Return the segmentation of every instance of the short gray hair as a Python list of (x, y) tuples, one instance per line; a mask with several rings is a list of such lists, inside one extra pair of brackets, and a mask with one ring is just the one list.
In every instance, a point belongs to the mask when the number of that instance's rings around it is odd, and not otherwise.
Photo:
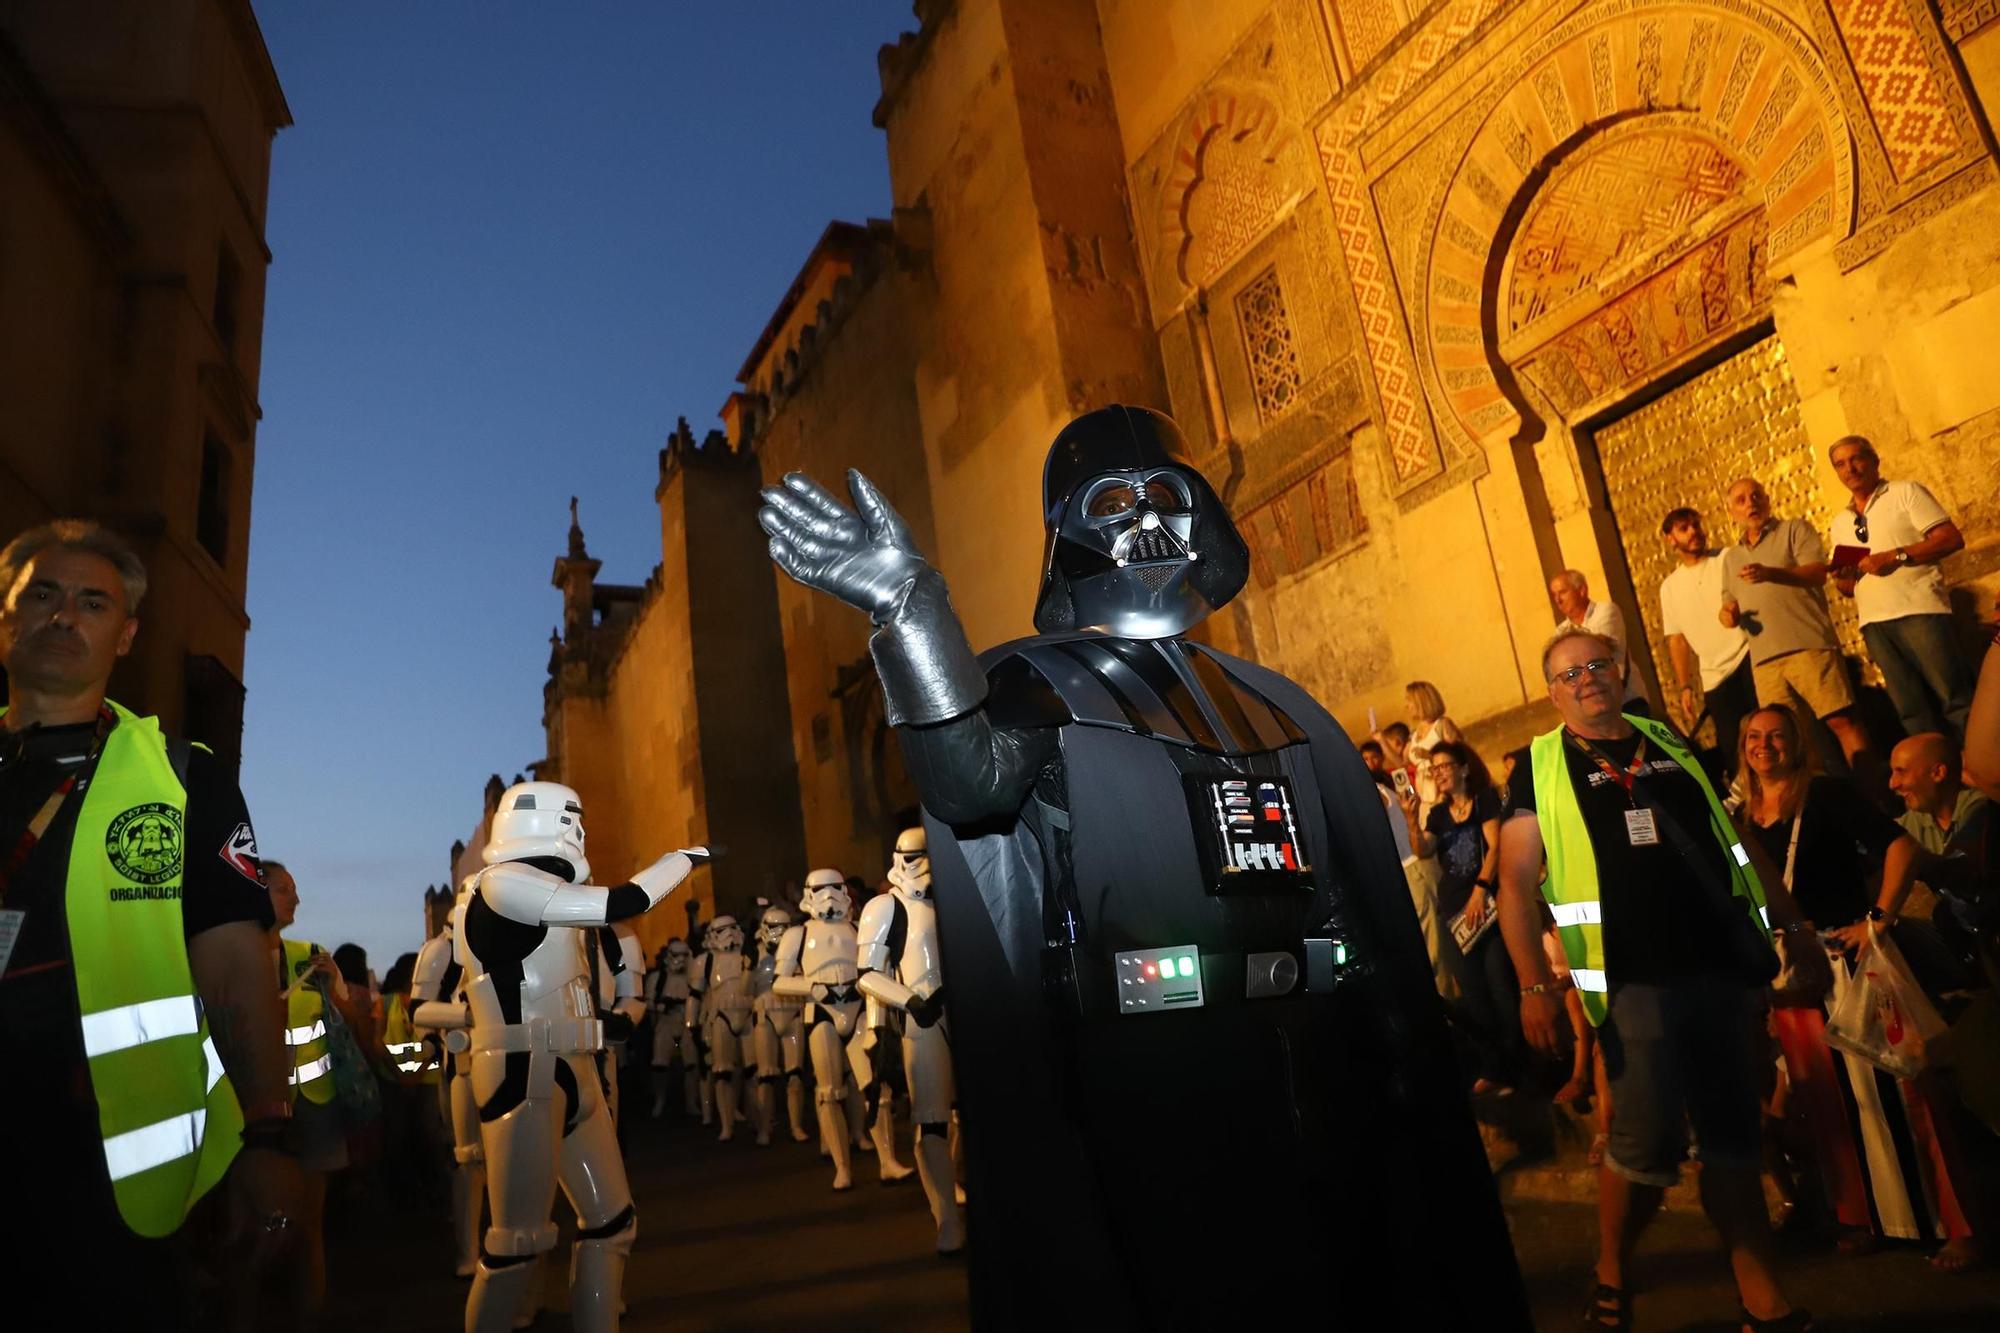
[(99, 522), (63, 517), (20, 534), (0, 552), (0, 598), (10, 595), (24, 568), (39, 554), (54, 547), (84, 551), (102, 557), (116, 569), (124, 591), (126, 615), (135, 616), (148, 588), (148, 575), (144, 563), (125, 541)]
[(1585, 638), (1599, 643), (1606, 651), (1606, 656), (1616, 659), (1617, 645), (1604, 635), (1578, 626), (1566, 625), (1557, 630), (1546, 642), (1541, 654), (1541, 668), (1546, 682), (1550, 680), (1548, 661), (1553, 651), (1561, 644), (1572, 639)]
[(1873, 442), (1865, 436), (1850, 434), (1835, 440), (1828, 448), (1827, 455), (1830, 463), (1834, 455), (1840, 448), (1852, 446), (1856, 447), (1868, 456), (1879, 460), (1879, 454)]
[(1550, 581), (1552, 585), (1559, 584), (1567, 588), (1571, 588), (1581, 591), (1587, 591), (1588, 585), (1585, 575), (1576, 569), (1564, 569), (1556, 574)]

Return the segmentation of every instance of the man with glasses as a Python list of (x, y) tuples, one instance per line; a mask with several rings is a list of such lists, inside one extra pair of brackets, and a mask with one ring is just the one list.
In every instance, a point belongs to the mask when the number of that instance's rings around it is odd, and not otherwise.
[[(1702, 1204), (1731, 1254), (1747, 1327), (1801, 1333), (1812, 1320), (1787, 1302), (1774, 1277), (1759, 1172), (1763, 993), (1779, 966), (1764, 921), (1813, 944), (1810, 928), (1754, 843), (1739, 838), (1703, 768), (1668, 726), (1619, 711), (1623, 692), (1613, 644), (1587, 630), (1565, 629), (1545, 647), (1542, 670), (1563, 725), (1536, 738), (1512, 779), (1499, 839), (1499, 925), (1521, 984), (1521, 1022), (1528, 1044), (1547, 1057), (1560, 1055), (1568, 1024), (1564, 999), (1541, 944), (1545, 896), (1587, 1018), (1598, 1031), (1611, 1090), (1609, 1142), (1599, 1177), (1600, 1252), (1585, 1327), (1629, 1327), (1628, 1263), (1638, 1238), (1687, 1155), (1689, 1127), (1700, 1146)], [(1823, 951), (1809, 946), (1787, 954), (1822, 990), (1828, 979)]]
[(1832, 521), (1832, 545), (1867, 552), (1852, 563), (1836, 560), (1832, 570), (1837, 588), (1854, 599), (1864, 641), (1909, 735), (1943, 732), (1962, 738), (1972, 695), (1972, 671), (1957, 642), (1940, 561), (1964, 548), (1964, 536), (1924, 485), (1911, 480), (1883, 480), (1877, 450), (1865, 436), (1846, 436), (1829, 447), (1830, 462), (1852, 499)]

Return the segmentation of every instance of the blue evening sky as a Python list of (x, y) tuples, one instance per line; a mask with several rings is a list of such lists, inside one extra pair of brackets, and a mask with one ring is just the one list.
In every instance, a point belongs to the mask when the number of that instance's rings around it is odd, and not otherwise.
[(328, 946), (358, 941), (379, 973), (421, 941), (421, 890), (446, 879), (449, 843), (471, 833), (488, 773), (509, 778), (543, 753), (539, 695), (560, 599), (548, 580), (577, 493), (588, 542), (608, 581), (641, 582), (660, 559), (655, 455), (680, 414), (705, 432), (756, 336), (828, 219), (886, 215), (889, 200), (884, 140), (871, 123), (878, 47), (914, 25), (908, 0), (588, 0), (582, 3), (257, 0), (256, 11), (297, 123), (275, 139), (267, 233), (271, 249), (250, 557), (244, 785), (264, 852), (291, 864), (302, 890), (298, 935)]

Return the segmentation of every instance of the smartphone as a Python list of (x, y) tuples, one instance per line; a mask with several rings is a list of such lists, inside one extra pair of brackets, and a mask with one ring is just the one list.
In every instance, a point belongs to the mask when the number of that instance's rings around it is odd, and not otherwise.
[(1379, 730), (1377, 711), (1374, 705), (1369, 705), (1367, 711), (1368, 732), (1371, 736), (1375, 735)]
[(1391, 770), (1391, 779), (1399, 797), (1410, 795), (1414, 789), (1407, 771), (1403, 768), (1398, 767)]

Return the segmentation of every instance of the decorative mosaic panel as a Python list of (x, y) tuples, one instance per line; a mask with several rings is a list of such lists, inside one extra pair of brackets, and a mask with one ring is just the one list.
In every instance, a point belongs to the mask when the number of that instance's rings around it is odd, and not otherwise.
[[(1831, 232), (1837, 240), (1853, 225), (1854, 170), (1842, 99), (1820, 55), (1800, 31), (1760, 5), (1721, 0), (1695, 7), (1611, 0), (1578, 11), (1520, 48), (1514, 62), (1469, 109), (1452, 176), (1425, 209), (1399, 209), (1385, 226), (1427, 230), (1414, 252), (1398, 231), (1390, 245), (1397, 289), (1423, 336), (1413, 345), (1422, 380), (1447, 425), (1475, 438), (1505, 429), (1517, 413), (1487, 368), (1482, 348), (1483, 280), (1492, 261), (1493, 238), (1507, 229), (1509, 213), (1535, 172), (1578, 131), (1593, 135), (1541, 186), (1520, 229), (1513, 234), (1500, 284), (1502, 356), (1518, 365), (1558, 337), (1568, 365), (1544, 364), (1544, 380), (1569, 389), (1597, 384), (1582, 396), (1593, 400), (1632, 381), (1631, 367), (1648, 366), (1654, 374), (1709, 340), (1713, 309), (1728, 309), (1724, 324), (1738, 321), (1738, 300), (1762, 281), (1761, 272), (1774, 261)], [(1754, 258), (1756, 283), (1731, 279), (1720, 307), (1698, 293), (1700, 267), (1684, 263), (1688, 248), (1735, 229), (1745, 210), (1761, 201), (1766, 218), (1753, 250), (1725, 246), (1726, 268)], [(1671, 281), (1654, 282), (1663, 269), (1676, 269)], [(1552, 394), (1559, 402), (1578, 399), (1576, 392)]]
[(1367, 534), (1367, 524), (1354, 480), (1351, 453), (1344, 451), (1305, 478), (1244, 515), (1239, 524), (1252, 553), (1252, 576), (1260, 587), (1268, 588), (1280, 577), (1298, 573), (1321, 560), (1345, 555), (1358, 547)]
[[(1674, 507), (1691, 506), (1702, 512), (1712, 545), (1722, 547), (1741, 539), (1726, 507), (1726, 489), (1738, 476), (1756, 476), (1770, 494), (1776, 515), (1803, 519), (1823, 534), (1830, 525), (1836, 505), (1823, 497), (1816, 475), (1817, 456), (1802, 426), (1798, 393), (1781, 343), (1774, 336), (1752, 346), (1656, 400), (1597, 429), (1593, 437), (1609, 500), (1656, 664), (1669, 661), (1659, 615), (1658, 587), (1676, 565), (1658, 534), (1661, 518)], [(1865, 661), (1852, 602), (1835, 594), (1828, 599), (1843, 649)]]
[(1705, 229), (1702, 224), (1719, 207), (1741, 203), (1748, 176), (1731, 156), (1711, 141), (1666, 129), (1605, 137), (1601, 147), (1587, 149), (1537, 197), (1515, 241), (1506, 292), (1506, 332), (1516, 335), (1581, 294), (1593, 299), (1607, 281)]
[(1159, 233), (1165, 255), (1170, 256), (1181, 284), (1202, 284), (1228, 265), (1271, 225), (1285, 199), (1276, 166), (1283, 120), (1275, 104), (1259, 91), (1222, 87), (1209, 90), (1193, 108), (1182, 127), (1160, 195)]
[(1356, 144), (1357, 135), (1431, 71), (1496, 9), (1503, 0), (1459, 0), (1418, 32), (1335, 113), (1320, 125), (1316, 140), (1382, 412), (1382, 423), (1395, 489), (1401, 491), (1442, 470), (1443, 461), (1416, 376), (1413, 357), (1392, 284)]
[(1941, 0), (1940, 7), (1944, 29), (1953, 40), (1961, 42), (2000, 17), (2000, 0)]
[(1899, 181), (1908, 181), (1955, 153), (1964, 145), (1921, 39), (1902, 0), (1831, 0), (1831, 6), (1892, 168)]
[(1272, 267), (1250, 283), (1235, 298), (1237, 320), (1251, 373), (1252, 386), (1260, 418), (1267, 423), (1276, 420), (1298, 404), (1302, 378), (1296, 343), (1276, 270)]
[(1408, 23), (1409, 14), (1402, 0), (1324, 0), (1333, 27), (1344, 42), (1352, 68), (1358, 70), (1370, 63)]

